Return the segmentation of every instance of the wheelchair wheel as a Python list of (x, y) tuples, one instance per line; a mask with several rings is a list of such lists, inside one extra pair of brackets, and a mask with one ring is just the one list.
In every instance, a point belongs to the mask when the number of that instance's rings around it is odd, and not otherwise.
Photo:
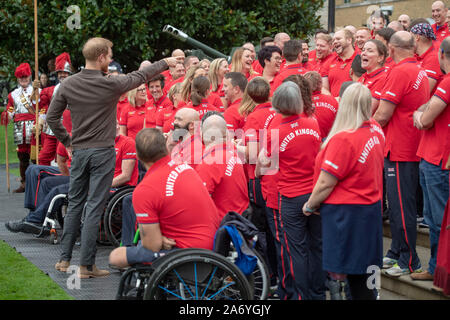
[(104, 214), (103, 221), (103, 226), (109, 241), (114, 247), (119, 247), (120, 245), (122, 229), (122, 201), (125, 196), (130, 195), (133, 191), (135, 187), (129, 187), (116, 191), (109, 201)]
[(270, 287), (270, 278), (268, 268), (264, 261), (264, 259), (258, 251), (254, 250), (254, 252), (257, 258), (257, 264), (254, 271), (249, 277), (249, 281), (253, 290), (253, 295), (255, 300), (265, 300), (268, 295)]
[(145, 289), (147, 287), (148, 281), (152, 273), (151, 267), (147, 266), (143, 267), (132, 267), (125, 271), (121, 277), (117, 294), (116, 295), (116, 300), (142, 300), (144, 295)]
[(166, 255), (162, 261), (156, 260), (153, 264), (154, 271), (148, 282), (144, 295), (144, 300), (237, 300), (252, 300), (252, 295), (249, 283), (239, 268), (222, 256), (212, 251), (201, 249), (182, 249)]

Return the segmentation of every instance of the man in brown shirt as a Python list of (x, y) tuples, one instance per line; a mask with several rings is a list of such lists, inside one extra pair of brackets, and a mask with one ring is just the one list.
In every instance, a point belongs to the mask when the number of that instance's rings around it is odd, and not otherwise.
[[(67, 79), (61, 86), (51, 103), (47, 114), (47, 122), (57, 138), (65, 145), (69, 152), (73, 154), (70, 173), (69, 202), (68, 212), (65, 217), (63, 233), (61, 241), (62, 252), (60, 260), (55, 266), (56, 269), (65, 272), (69, 266), (72, 256), (72, 252), (80, 227), (83, 210), (85, 206), (85, 211), (81, 235), (81, 244), (80, 265), (78, 276), (82, 278), (105, 276), (110, 273), (106, 270), (98, 270), (95, 265), (96, 243), (100, 220), (114, 175), (115, 157), (114, 145), (116, 118), (116, 106), (121, 95), (128, 91), (137, 87), (151, 78), (177, 63), (177, 57), (166, 58), (142, 69), (128, 74), (123, 77), (110, 77), (106, 75), (109, 65), (112, 60), (112, 42), (103, 38), (91, 38), (84, 44), (82, 52), (86, 62), (83, 70)], [(62, 114), (66, 108), (70, 109), (72, 120), (72, 137), (68, 133), (60, 121)]]

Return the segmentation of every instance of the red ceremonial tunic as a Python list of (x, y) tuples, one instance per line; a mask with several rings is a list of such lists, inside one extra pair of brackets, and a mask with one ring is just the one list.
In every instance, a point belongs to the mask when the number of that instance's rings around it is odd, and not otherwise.
[(135, 144), (134, 140), (126, 136), (120, 135), (115, 138), (115, 146), (116, 160), (115, 165), (114, 178), (123, 173), (122, 172), (122, 160), (136, 160), (132, 175), (129, 181), (125, 185), (133, 186), (137, 185), (138, 179), (138, 163), (136, 155)]
[(316, 118), (319, 125), (321, 136), (322, 138), (326, 138), (334, 122), (339, 105), (339, 104), (335, 98), (329, 95), (322, 94), (319, 90), (315, 92), (313, 92), (312, 99), (315, 107), (314, 114)]
[(448, 156), (444, 147), (443, 140), (447, 135), (449, 129), (450, 119), (450, 110), (449, 106), (450, 102), (450, 74), (446, 74), (441, 82), (433, 95), (442, 100), (447, 106), (435, 120), (433, 125), (430, 129), (422, 131), (422, 135), (416, 155), (422, 158), (428, 162), (438, 166), (443, 160), (442, 166), (445, 166)]
[(163, 236), (175, 240), (177, 248), (200, 248), (212, 250), (215, 233), (218, 227), (217, 210), (203, 183), (197, 173), (187, 164), (177, 164), (170, 160), (170, 156), (166, 156), (156, 162), (150, 167), (145, 176), (133, 192), (133, 206), (136, 213), (136, 219), (139, 224), (151, 224), (158, 223)]
[(231, 144), (227, 149), (227, 143), (216, 145), (206, 150), (201, 164), (196, 167), (196, 170), (203, 181), (218, 210), (220, 222), (229, 211), (234, 211), (241, 214), (248, 208), (249, 202), (247, 182), (243, 165), (238, 156), (235, 148)]
[(424, 70), (418, 64), (414, 56), (401, 61), (393, 67), (386, 77), (386, 82), (381, 96), (381, 100), (385, 100), (390, 102), (396, 106), (391, 118), (384, 128), (386, 134), (385, 157), (390, 153), (389, 157), (390, 161), (420, 161), (419, 157), (416, 156), (417, 148), (419, 144), (421, 133), (413, 124), (413, 113), (421, 106), (429, 100), (429, 85), (427, 76)]
[(56, 154), (66, 159), (66, 163), (68, 167), (69, 168), (70, 168), (72, 159), (69, 155), (66, 148), (65, 147), (62, 143), (58, 141), (57, 147), (56, 150)]
[(282, 119), (281, 124), (277, 127), (279, 140), (275, 141), (275, 145), (270, 146), (271, 138), (272, 131), (269, 130), (268, 137), (268, 157), (272, 157), (278, 151), (279, 163), (279, 171), (278, 190), (280, 194), (289, 197), (295, 197), (307, 194), (312, 192), (314, 171), (314, 162), (320, 147), (321, 139), (319, 126), (316, 119), (312, 117), (307, 117), (303, 114), (290, 116)]
[(318, 154), (315, 164), (314, 184), (316, 183), (321, 170), (325, 171), (338, 179), (338, 181), (333, 190), (324, 203), (329, 204), (357, 204), (361, 205), (372, 204), (378, 201), (382, 200), (383, 184), (382, 170), (384, 163), (383, 151), (384, 147), (384, 138), (382, 128), (374, 120), (370, 120), (363, 123), (363, 125), (355, 131), (346, 131), (340, 132), (332, 137), (327, 144)]

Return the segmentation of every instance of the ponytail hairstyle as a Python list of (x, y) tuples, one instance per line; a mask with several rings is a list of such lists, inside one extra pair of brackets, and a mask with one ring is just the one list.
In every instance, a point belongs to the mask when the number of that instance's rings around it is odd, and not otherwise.
[(193, 79), (191, 87), (191, 95), (190, 97), (193, 105), (199, 105), (201, 102), (201, 100), (207, 98), (208, 91), (210, 88), (210, 82), (207, 77), (203, 76), (200, 76)]

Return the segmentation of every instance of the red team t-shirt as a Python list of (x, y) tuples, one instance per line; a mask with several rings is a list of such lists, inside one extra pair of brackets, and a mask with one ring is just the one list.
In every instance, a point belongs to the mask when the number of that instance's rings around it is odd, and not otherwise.
[(172, 103), (167, 97), (168, 96), (162, 96), (158, 101), (154, 102), (154, 100), (153, 100), (147, 104), (145, 119), (145, 128), (155, 128), (158, 115), (158, 113), (164, 109), (164, 108), (168, 107), (173, 104)]
[(436, 81), (436, 85), (430, 95), (432, 97), (443, 76), (438, 58), (438, 51), (432, 45), (427, 51), (420, 56), (416, 56), (418, 63), (426, 72), (428, 77)]
[(307, 68), (305, 68), (301, 63), (299, 64), (294, 64), (285, 66), (285, 68), (274, 78), (273, 83), (272, 85), (271, 83), (271, 96), (272, 96), (276, 89), (282, 84), (283, 80), (292, 75), (302, 75), (309, 71)]
[(187, 163), (176, 164), (167, 156), (156, 162), (150, 167), (145, 176), (133, 192), (133, 206), (136, 213), (136, 219), (139, 224), (150, 224), (159, 223), (162, 235), (175, 241), (178, 248), (200, 248), (213, 250), (214, 235), (218, 226), (218, 216), (217, 209), (197, 173)]
[(334, 122), (338, 108), (339, 104), (335, 98), (329, 95), (322, 94), (319, 90), (315, 92), (314, 91), (312, 97), (312, 101), (315, 107), (314, 114), (318, 122), (320, 130), (321, 136), (322, 138), (326, 138)]
[(201, 164), (196, 167), (196, 170), (203, 181), (218, 210), (220, 221), (230, 211), (234, 211), (241, 214), (248, 208), (249, 202), (246, 177), (244, 172), (244, 168), (238, 156), (235, 148), (231, 144), (227, 149), (227, 143), (214, 146), (206, 150)]
[(329, 86), (330, 88), (330, 92), (333, 97), (338, 97), (340, 89), (342, 84), (347, 81), (351, 81), (350, 74), (351, 65), (356, 55), (356, 50), (352, 56), (344, 61), (338, 56), (331, 62), (329, 67), (328, 74), (324, 75), (328, 77)]
[(127, 136), (134, 140), (138, 132), (144, 127), (144, 123), (146, 115), (146, 109), (149, 103), (142, 104), (144, 105), (134, 107), (129, 104), (123, 107), (121, 116), (119, 121), (119, 125), (126, 126), (127, 128)]
[(201, 120), (205, 114), (209, 111), (219, 111), (219, 110), (209, 103), (209, 99), (207, 98), (203, 99), (202, 99), (199, 105), (194, 105), (192, 104), (194, 103), (190, 102), (184, 107), (193, 109), (197, 111)]
[(230, 130), (235, 130), (243, 128), (245, 123), (245, 117), (240, 114), (238, 110), (240, 106), (242, 99), (238, 99), (234, 101), (233, 101), (229, 107), (227, 108), (223, 114), (225, 120), (227, 124), (227, 128)]
[(324, 203), (329, 204), (354, 204), (367, 205), (382, 200), (383, 184), (383, 169), (384, 159), (383, 155), (384, 141), (383, 129), (372, 119), (363, 123), (361, 127), (355, 131), (344, 131), (337, 134), (332, 137), (324, 148), (319, 152), (315, 164), (314, 184), (316, 183), (321, 170), (323, 170), (337, 178), (338, 182)]
[(432, 164), (439, 165), (442, 160), (443, 162), (442, 166), (445, 166), (448, 157), (445, 153), (443, 141), (447, 135), (447, 131), (450, 123), (450, 109), (448, 106), (450, 103), (450, 74), (446, 74), (441, 82), (437, 87), (434, 96), (442, 100), (447, 106), (435, 120), (433, 126), (427, 130), (423, 130), (423, 132), (417, 152), (417, 155)]
[[(303, 114), (290, 116), (282, 119), (281, 124), (277, 127), (279, 136), (279, 140), (275, 142), (276, 144), (272, 146), (268, 145), (268, 156), (271, 157), (276, 152), (278, 152), (279, 160), (279, 171), (278, 190), (280, 194), (289, 197), (295, 197), (306, 194), (311, 193), (313, 187), (314, 163), (315, 159), (320, 147), (321, 139), (319, 126), (316, 119), (312, 117), (307, 117)], [(269, 130), (268, 137), (270, 144), (272, 131)]]
[(358, 81), (359, 82), (363, 84), (371, 91), (372, 97), (373, 98), (377, 100), (380, 100), (381, 95), (386, 79), (387, 73), (386, 68), (382, 67), (369, 73), (364, 73)]
[[(271, 108), (272, 106), (270, 102), (268, 102), (261, 104), (257, 105), (254, 109), (248, 116), (245, 123), (243, 129), (245, 133), (244, 139), (245, 144), (250, 142), (254, 142), (259, 143), (261, 135), (265, 133), (261, 132), (267, 127), (271, 120), (275, 115), (275, 111)], [(250, 179), (255, 179), (255, 170), (256, 166), (255, 162), (250, 164), (246, 164), (245, 166), (247, 173), (247, 177)]]
[[(278, 210), (278, 179), (279, 173), (278, 169), (273, 166), (272, 165), (272, 169), (267, 172), (269, 174), (262, 175), (260, 179), (261, 183), (261, 192), (265, 201), (267, 207)], [(275, 133), (278, 132), (278, 127), (283, 119), (281, 115), (275, 112), (267, 118), (267, 123), (264, 128), (267, 129), (267, 134), (263, 136), (262, 146), (260, 147), (267, 150), (272, 145), (278, 142), (274, 139), (279, 137), (276, 137)], [(268, 142), (269, 139), (273, 139), (275, 141)], [(269, 132), (273, 129), (274, 133)]]
[(125, 185), (135, 186), (138, 181), (138, 163), (136, 155), (135, 144), (134, 140), (126, 136), (120, 135), (115, 138), (115, 146), (116, 160), (115, 165), (114, 178), (123, 173), (122, 172), (122, 160), (136, 160), (132, 175), (129, 181)]
[(427, 75), (423, 69), (418, 65), (416, 59), (412, 57), (401, 61), (392, 68), (387, 76), (385, 85), (381, 96), (381, 100), (386, 100), (396, 105), (395, 109), (389, 121), (384, 128), (386, 136), (385, 153), (385, 158), (390, 153), (389, 157), (390, 161), (419, 161), (419, 157), (416, 156), (417, 148), (419, 144), (421, 132), (413, 126), (413, 113), (421, 106), (429, 100), (429, 85)]

